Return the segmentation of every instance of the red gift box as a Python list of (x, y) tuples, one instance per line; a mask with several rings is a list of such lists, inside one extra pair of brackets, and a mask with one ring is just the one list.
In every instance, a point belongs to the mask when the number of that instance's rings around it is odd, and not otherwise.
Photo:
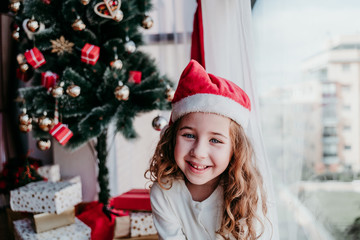
[(110, 206), (116, 209), (130, 210), (137, 211), (151, 211), (150, 197), (150, 193), (148, 189), (133, 189), (129, 191), (111, 199), (110, 200)]
[(28, 75), (28, 74), (21, 71), (20, 68), (17, 68), (16, 71), (16, 78), (24, 82), (30, 81), (28, 80), (30, 79)]
[(133, 83), (137, 84), (141, 83), (142, 72), (138, 71), (129, 71), (129, 77), (128, 81), (129, 83)]
[(99, 58), (100, 52), (100, 48), (97, 46), (86, 43), (84, 47), (82, 48), (81, 53), (81, 61), (86, 63), (88, 64), (95, 65), (97, 61)]
[(27, 50), (24, 54), (25, 57), (28, 63), (34, 68), (38, 68), (46, 63), (45, 59), (42, 53), (35, 47), (33, 49), (29, 50)]
[(59, 78), (59, 75), (50, 71), (46, 71), (41, 73), (41, 85), (45, 87), (48, 91), (49, 89), (49, 88), (54, 86)]
[(54, 126), (50, 131), (50, 133), (61, 145), (65, 145), (73, 135), (73, 134), (69, 128), (65, 125), (60, 122)]

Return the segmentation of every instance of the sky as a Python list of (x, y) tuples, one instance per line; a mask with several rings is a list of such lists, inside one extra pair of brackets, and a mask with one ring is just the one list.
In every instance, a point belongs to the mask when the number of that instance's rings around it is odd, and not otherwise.
[(283, 85), (295, 81), (301, 81), (301, 63), (307, 58), (323, 50), (326, 46), (326, 42), (339, 36), (344, 35), (360, 34), (360, 0), (257, 0), (253, 12), (253, 25), (255, 44), (255, 66), (260, 94), (270, 88)]

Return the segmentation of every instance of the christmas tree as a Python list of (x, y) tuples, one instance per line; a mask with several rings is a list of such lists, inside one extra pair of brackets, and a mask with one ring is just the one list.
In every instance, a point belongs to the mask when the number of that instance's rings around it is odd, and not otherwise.
[(32, 131), (40, 149), (47, 150), (51, 143), (49, 139), (54, 138), (67, 148), (75, 149), (91, 139), (97, 138), (96, 144), (99, 172), (98, 180), (100, 186), (99, 201), (107, 205), (109, 197), (108, 177), (106, 165), (107, 151), (106, 135), (109, 124), (113, 121), (117, 130), (127, 138), (135, 138), (137, 135), (133, 127), (133, 120), (139, 113), (159, 109), (169, 109), (173, 93), (169, 80), (159, 74), (152, 58), (137, 49), (142, 43), (141, 27), (148, 30), (153, 24), (151, 17), (147, 15), (152, 6), (149, 0), (42, 0), (11, 0), (9, 6), (14, 15), (13, 33), (12, 37), (18, 41), (18, 62), (17, 77), (24, 81), (31, 80), (31, 86), (19, 89), (20, 104), (23, 110), (20, 116), (20, 130), (24, 132)]

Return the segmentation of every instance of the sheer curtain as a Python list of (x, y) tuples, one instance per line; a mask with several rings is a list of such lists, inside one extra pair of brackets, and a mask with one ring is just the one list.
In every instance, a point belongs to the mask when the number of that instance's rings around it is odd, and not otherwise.
[[(144, 37), (146, 44), (139, 49), (148, 53), (154, 58), (161, 73), (166, 75), (169, 79), (173, 81), (175, 88), (182, 70), (187, 64), (190, 59), (190, 50), (193, 16), (196, 6), (196, 0), (153, 0), (153, 10), (148, 14), (154, 19), (154, 25), (151, 29), (143, 31)], [(130, 141), (124, 139), (121, 134), (113, 135), (111, 128), (109, 131), (109, 151), (108, 164), (110, 183), (111, 195), (115, 196), (124, 192), (132, 188), (143, 188), (147, 185), (147, 181), (144, 177), (144, 173), (148, 167), (149, 161), (154, 151), (159, 138), (159, 132), (152, 128), (152, 120), (159, 115), (164, 117), (169, 120), (170, 111), (154, 111), (149, 113), (143, 114), (135, 118), (134, 126), (139, 135), (138, 139)]]

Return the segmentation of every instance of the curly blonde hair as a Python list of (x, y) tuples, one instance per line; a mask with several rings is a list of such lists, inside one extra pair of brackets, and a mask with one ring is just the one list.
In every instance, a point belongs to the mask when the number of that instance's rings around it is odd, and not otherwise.
[[(217, 233), (227, 239), (230, 233), (237, 239), (258, 239), (264, 233), (264, 224), (258, 214), (258, 203), (261, 203), (262, 212), (265, 217), (267, 212), (266, 195), (263, 186), (263, 182), (261, 174), (252, 160), (254, 156), (253, 148), (242, 127), (234, 121), (231, 121), (230, 128), (230, 133), (233, 150), (233, 155), (227, 168), (222, 174), (224, 193), (224, 200), (223, 217), (221, 222), (221, 226)], [(154, 154), (150, 161), (150, 167), (145, 173), (145, 177), (149, 179), (153, 182), (157, 182), (162, 188), (167, 189), (171, 188), (171, 182), (167, 182), (173, 179), (185, 177), (175, 161), (174, 154), (174, 150), (176, 142), (176, 136), (182, 117), (171, 125), (165, 130), (158, 143)], [(260, 223), (262, 231), (258, 236), (256, 232), (256, 222)], [(165, 184), (170, 184), (169, 188), (165, 188)], [(167, 181), (163, 182), (165, 178)]]

